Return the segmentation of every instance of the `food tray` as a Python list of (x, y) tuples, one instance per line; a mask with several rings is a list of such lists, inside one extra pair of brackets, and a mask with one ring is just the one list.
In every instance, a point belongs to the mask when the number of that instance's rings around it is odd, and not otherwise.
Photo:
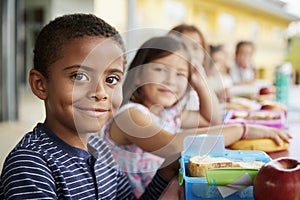
[[(244, 122), (247, 124), (253, 124), (262, 125), (275, 128), (282, 129), (284, 128), (285, 122), (285, 115), (283, 111), (263, 110), (257, 110), (253, 111), (247, 110), (229, 110), (226, 115), (224, 121), (225, 124), (240, 123)], [(247, 117), (242, 117), (245, 113), (248, 113)], [(240, 115), (241, 117), (236, 117)], [(255, 116), (257, 116), (256, 120)], [(274, 117), (276, 118), (272, 118), (272, 116)]]

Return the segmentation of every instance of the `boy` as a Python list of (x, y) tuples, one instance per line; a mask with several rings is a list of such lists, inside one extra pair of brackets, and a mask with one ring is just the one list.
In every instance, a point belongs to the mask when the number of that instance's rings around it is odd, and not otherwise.
[(255, 71), (254, 67), (252, 63), (252, 59), (254, 52), (254, 45), (252, 42), (248, 41), (241, 41), (237, 43), (235, 53), (235, 59), (233, 64), (231, 68), (230, 69), (230, 74), (234, 84), (236, 85), (243, 84), (252, 84), (255, 78)]
[[(39, 98), (44, 101), (46, 112), (46, 118), (44, 123), (39, 123), (32, 132), (26, 134), (23, 138), (11, 152), (6, 159), (0, 181), (0, 199), (135, 199), (125, 174), (119, 170), (106, 143), (99, 137), (89, 134), (99, 132), (103, 125), (113, 114), (120, 105), (122, 100), (122, 91), (121, 81), (126, 60), (124, 55), (125, 49), (121, 38), (117, 31), (107, 23), (93, 15), (81, 14), (73, 14), (56, 18), (43, 28), (37, 38), (34, 51), (34, 68), (30, 72), (29, 78), (32, 91)], [(154, 179), (141, 198), (148, 199), (158, 199), (170, 179), (174, 175), (173, 171), (164, 168), (159, 170)]]

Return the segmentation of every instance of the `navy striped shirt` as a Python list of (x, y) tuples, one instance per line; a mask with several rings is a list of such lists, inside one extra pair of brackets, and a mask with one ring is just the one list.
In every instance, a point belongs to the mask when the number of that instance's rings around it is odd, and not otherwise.
[[(60, 139), (53, 133), (49, 130), (45, 128), (43, 124), (38, 124), (32, 132), (26, 134), (13, 150), (9, 154), (5, 161), (0, 181), (0, 199), (110, 199), (135, 199), (134, 195), (127, 177), (119, 168), (113, 158), (109, 148), (103, 140), (99, 137), (94, 135), (90, 137), (88, 145), (89, 152), (83, 150), (69, 145)], [(150, 185), (149, 185), (141, 199), (158, 199), (168, 183), (157, 173)]]

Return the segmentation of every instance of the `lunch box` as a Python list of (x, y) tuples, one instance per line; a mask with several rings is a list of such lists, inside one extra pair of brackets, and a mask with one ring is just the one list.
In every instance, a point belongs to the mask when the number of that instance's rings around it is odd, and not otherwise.
[(253, 186), (249, 186), (242, 190), (237, 191), (226, 197), (224, 199), (219, 191), (218, 186), (214, 185), (209, 185), (206, 177), (189, 177), (188, 164), (189, 159), (193, 156), (200, 155), (200, 156), (207, 155), (214, 157), (223, 157), (231, 159), (246, 161), (261, 161), (265, 163), (269, 162), (271, 159), (266, 153), (261, 151), (245, 150), (228, 150), (224, 148), (224, 139), (223, 135), (219, 134), (206, 134), (202, 135), (192, 136), (187, 136), (184, 141), (184, 150), (181, 155), (180, 163), (181, 167), (179, 171), (179, 185), (184, 183), (185, 187), (185, 195), (187, 200), (202, 200), (208, 199), (212, 200), (217, 199), (236, 200), (238, 199), (249, 200), (253, 200)]

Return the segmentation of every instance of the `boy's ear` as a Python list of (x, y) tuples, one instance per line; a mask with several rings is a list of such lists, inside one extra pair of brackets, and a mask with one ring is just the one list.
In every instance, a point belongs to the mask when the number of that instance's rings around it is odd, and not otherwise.
[(32, 92), (39, 98), (42, 100), (45, 100), (47, 97), (47, 86), (46, 82), (47, 82), (46, 78), (38, 71), (34, 69), (33, 68), (30, 72), (29, 77), (29, 81), (31, 88)]

